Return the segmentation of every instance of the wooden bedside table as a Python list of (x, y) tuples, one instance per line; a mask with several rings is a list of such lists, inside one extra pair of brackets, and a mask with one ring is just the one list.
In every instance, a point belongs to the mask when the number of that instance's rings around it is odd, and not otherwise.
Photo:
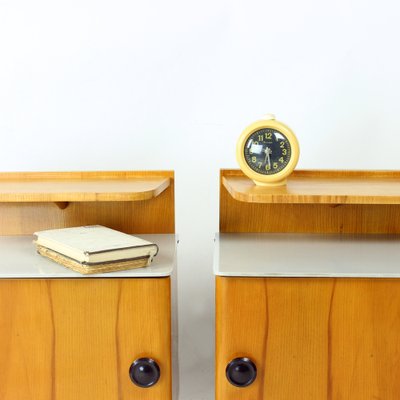
[[(176, 313), (172, 311), (175, 295), (175, 284), (176, 240), (174, 224), (174, 172), (128, 172), (25, 173), (0, 173), (0, 256), (0, 398), (5, 400), (108, 399), (134, 398), (139, 400), (172, 399), (172, 363), (176, 362), (171, 345), (176, 339)], [(92, 224), (100, 224), (153, 241), (159, 245), (159, 252), (150, 267), (84, 277), (36, 254), (31, 235), (37, 230)], [(130, 370), (136, 382), (131, 381)]]
[(388, 400), (397, 399), (400, 392), (400, 279), (400, 172), (326, 171), (295, 171), (285, 188), (257, 188), (237, 170), (221, 171), (220, 233), (216, 238), (214, 269), (216, 276), (216, 400), (305, 400), (342, 399), (363, 400), (377, 398)]

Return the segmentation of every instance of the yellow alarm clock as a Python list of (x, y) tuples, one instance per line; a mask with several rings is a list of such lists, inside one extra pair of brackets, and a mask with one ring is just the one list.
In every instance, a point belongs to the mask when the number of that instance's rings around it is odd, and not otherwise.
[(281, 122), (277, 121), (273, 115), (267, 114), (264, 118), (249, 125), (242, 133), (237, 143), (237, 160), (243, 173), (255, 182), (255, 184), (262, 186), (277, 186), (286, 184), (286, 178), (292, 173), (296, 166), (299, 158), (299, 146), (297, 138), (291, 129)]

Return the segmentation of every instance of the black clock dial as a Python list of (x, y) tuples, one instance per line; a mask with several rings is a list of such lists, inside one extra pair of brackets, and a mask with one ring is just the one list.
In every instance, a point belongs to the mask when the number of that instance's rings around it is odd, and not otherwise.
[(251, 169), (258, 173), (266, 175), (273, 175), (283, 170), (289, 163), (291, 156), (291, 148), (290, 143), (285, 135), (275, 129), (269, 128), (265, 128), (254, 132), (250, 135), (245, 144), (244, 151), (245, 160)]

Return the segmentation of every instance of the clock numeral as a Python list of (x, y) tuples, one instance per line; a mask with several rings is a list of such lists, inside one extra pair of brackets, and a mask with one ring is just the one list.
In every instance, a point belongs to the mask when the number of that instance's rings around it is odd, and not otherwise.
[(276, 169), (278, 168), (278, 163), (276, 162), (273, 163), (273, 168)]
[(287, 153), (287, 151), (284, 147), (282, 150), (282, 154), (284, 157)]
[(280, 148), (284, 149), (285, 143), (286, 142), (282, 141), (280, 143)]
[(259, 144), (258, 141), (253, 141), (253, 145), (258, 145)]
[(267, 164), (265, 167), (265, 168), (268, 172), (271, 168), (271, 166)]
[(267, 140), (271, 140), (272, 138), (272, 133), (271, 132), (267, 132), (266, 134), (266, 138)]
[(263, 135), (258, 135), (258, 139), (259, 141), (263, 141)]
[(280, 157), (279, 160), (281, 163), (284, 163), (284, 158), (282, 157)]
[(262, 162), (258, 162), (258, 168), (261, 168)]
[(254, 155), (251, 159), (253, 163), (256, 163), (257, 161), (256, 155), (255, 157)]

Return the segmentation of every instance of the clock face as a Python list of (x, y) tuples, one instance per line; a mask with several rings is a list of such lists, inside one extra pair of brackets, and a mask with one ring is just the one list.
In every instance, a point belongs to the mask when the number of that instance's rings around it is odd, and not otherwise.
[(250, 168), (256, 172), (265, 175), (273, 175), (283, 170), (288, 164), (291, 157), (291, 148), (290, 143), (285, 135), (275, 129), (269, 128), (263, 128), (252, 133), (245, 143), (244, 152), (245, 159)]

